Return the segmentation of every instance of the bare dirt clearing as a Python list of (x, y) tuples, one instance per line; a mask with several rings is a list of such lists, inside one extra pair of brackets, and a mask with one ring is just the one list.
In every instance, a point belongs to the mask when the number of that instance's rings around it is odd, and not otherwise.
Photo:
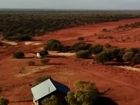
[(39, 42), (32, 41), (28, 41), (24, 43), (26, 44), (24, 45), (41, 45), (43, 43)]
[(16, 46), (17, 45), (19, 44), (16, 42), (3, 40), (4, 41), (0, 41), (3, 43)]
[(76, 53), (71, 53), (69, 52), (63, 53), (55, 51), (49, 51), (49, 55), (58, 56), (74, 56), (75, 54)]
[[(33, 58), (17, 59), (13, 59), (12, 56), (13, 52), (17, 50), (21, 50), (28, 54), (34, 52), (38, 52), (43, 45), (46, 41), (46, 40), (51, 38), (55, 39), (55, 38), (61, 41), (66, 45), (70, 45), (77, 41), (77, 37), (81, 36), (85, 37), (85, 41), (93, 44), (98, 43), (102, 44), (109, 43), (121, 47), (136, 47), (140, 45), (138, 38), (137, 38), (140, 32), (140, 28), (120, 32), (116, 33), (111, 32), (109, 33), (103, 33), (101, 32), (103, 28), (112, 29), (117, 26), (135, 22), (140, 21), (140, 18), (136, 19), (133, 19), (116, 22), (104, 23), (93, 25), (81, 26), (73, 28), (66, 29), (54, 32), (48, 34), (43, 36), (35, 37), (36, 40), (41, 40), (42, 45), (32, 46), (32, 42), (28, 43), (28, 45), (23, 42), (18, 43), (19, 45), (19, 49), (15, 46), (11, 45), (6, 45), (6, 47), (0, 47), (0, 86), (2, 87), (3, 91), (2, 95), (6, 97), (10, 100), (10, 105), (31, 105), (32, 101), (32, 97), (29, 84), (31, 84), (39, 77), (48, 75), (61, 82), (69, 86), (74, 91), (74, 83), (78, 80), (87, 80), (95, 82), (95, 83), (101, 92), (111, 87), (111, 90), (106, 93), (106, 96), (110, 97), (116, 102), (120, 105), (140, 105), (140, 83), (139, 85), (140, 77), (140, 73), (136, 71), (130, 70), (125, 70), (121, 68), (96, 64), (91, 64), (92, 59), (88, 60), (75, 59), (73, 56), (73, 53), (51, 53), (52, 55), (56, 55), (60, 57), (51, 57), (50, 56), (50, 61), (48, 65), (42, 66), (39, 59)], [(113, 40), (109, 38), (105, 39), (98, 39), (98, 35), (109, 36), (114, 36)], [(36, 66), (29, 67), (28, 62), (32, 60), (36, 63)], [(19, 73), (22, 68), (26, 69), (24, 73)], [(129, 40), (125, 38), (130, 37)], [(33, 56), (32, 54), (28, 56)], [(66, 56), (62, 58), (61, 56)], [(125, 39), (126, 41), (121, 40)], [(134, 36), (137, 35), (137, 37)]]
[(127, 66), (114, 66), (125, 70), (129, 70), (132, 71), (130, 70), (140, 72), (140, 68), (138, 68)]

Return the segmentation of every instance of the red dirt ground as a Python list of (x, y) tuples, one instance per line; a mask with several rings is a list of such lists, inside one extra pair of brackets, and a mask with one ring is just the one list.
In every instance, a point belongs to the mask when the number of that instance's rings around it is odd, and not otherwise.
[[(40, 63), (40, 59), (34, 58), (16, 59), (12, 58), (13, 52), (17, 50), (23, 50), (27, 55), (32, 52), (37, 52), (43, 45), (34, 46), (36, 45), (25, 45), (21, 41), (18, 46), (19, 47), (8, 45), (0, 46), (0, 86), (3, 90), (2, 95), (10, 100), (10, 105), (31, 105), (32, 97), (29, 84), (34, 83), (35, 79), (39, 77), (48, 75), (61, 82), (69, 86), (74, 91), (74, 83), (78, 80), (86, 80), (93, 81), (99, 89), (99, 91), (103, 91), (111, 87), (111, 90), (107, 92), (105, 96), (111, 97), (114, 101), (118, 103), (118, 105), (140, 105), (140, 83), (139, 85), (140, 77), (140, 72), (135, 71), (131, 71), (125, 70), (111, 66), (107, 66), (98, 64), (91, 64), (92, 59), (87, 60), (75, 59), (75, 56), (69, 57), (54, 57), (56, 58), (51, 57), (48, 65), (44, 66)], [(139, 46), (140, 28), (133, 29), (115, 33), (113, 32), (103, 33), (101, 32), (103, 28), (112, 29), (118, 26), (135, 22), (140, 21), (140, 18), (136, 19), (132, 19), (115, 22), (104, 23), (93, 25), (81, 26), (62, 30), (46, 34), (47, 35), (33, 38), (36, 40), (40, 40), (44, 44), (47, 39), (53, 38), (57, 39), (61, 41), (66, 45), (70, 45), (76, 41), (77, 37), (81, 36), (85, 37), (85, 41), (93, 44), (98, 43), (102, 44), (109, 43), (116, 46), (123, 47), (134, 47)], [(108, 39), (98, 39), (99, 35), (109, 36), (113, 36), (115, 39), (106, 38)], [(28, 66), (28, 61), (35, 61), (36, 66), (32, 67)], [(125, 41), (123, 39), (124, 37)]]

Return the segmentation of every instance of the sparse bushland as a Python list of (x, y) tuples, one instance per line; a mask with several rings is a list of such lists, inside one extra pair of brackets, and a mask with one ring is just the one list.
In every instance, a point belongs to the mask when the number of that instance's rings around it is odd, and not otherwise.
[(110, 48), (104, 49), (103, 51), (95, 55), (94, 60), (95, 61), (98, 63), (100, 63), (105, 64), (105, 63), (109, 64), (109, 62), (113, 62), (115, 63), (116, 61), (116, 65), (118, 63), (122, 63), (122, 66), (125, 62), (125, 64), (127, 63), (128, 65), (128, 62), (130, 66), (133, 66), (140, 63), (140, 48), (129, 48), (131, 49), (119, 48), (112, 47)]
[(121, 56), (120, 49), (116, 48), (109, 48), (102, 51), (102, 52), (97, 54), (94, 59), (96, 62), (103, 63), (104, 64), (106, 62), (114, 60), (112, 59), (116, 59), (120, 60), (121, 58), (120, 59)]
[(81, 58), (86, 59), (90, 58), (91, 54), (88, 50), (81, 50), (77, 52), (76, 53), (76, 58)]
[[(134, 23), (122, 25), (120, 25), (116, 27), (112, 30), (109, 30), (105, 28), (101, 31), (103, 32), (116, 31), (120, 31), (127, 30), (135, 28), (139, 28), (140, 26), (140, 22), (134, 22)], [(100, 36), (99, 39), (101, 39)]]
[(69, 91), (66, 97), (66, 101), (67, 101), (69, 105), (94, 105), (94, 103), (99, 96), (100, 96), (99, 92), (94, 83), (91, 82), (80, 81), (76, 82), (75, 87), (75, 92), (70, 91), (70, 93)]
[(94, 24), (98, 23), (107, 22), (116, 21), (124, 19), (136, 18), (140, 16), (139, 14), (127, 13), (121, 14), (123, 13), (115, 12), (114, 10), (114, 13), (110, 12), (105, 13), (105, 12), (82, 12), (41, 12), (30, 12), (29, 14), (28, 10), (26, 14), (26, 12), (15, 12), (17, 11), (7, 12), (1, 11), (0, 18), (0, 33), (1, 31), (5, 39), (12, 40), (22, 40), (20, 41), (28, 40), (32, 40), (30, 39), (34, 36), (42, 35), (48, 32), (56, 31), (57, 30), (80, 25), (90, 24)]
[(19, 52), (15, 52), (13, 55), (14, 58), (24, 58), (25, 55), (24, 54), (22, 51), (17, 51)]
[(49, 50), (52, 51), (61, 51), (63, 48), (64, 47), (61, 43), (61, 42), (55, 39), (49, 39), (46, 44), (44, 48), (45, 51)]

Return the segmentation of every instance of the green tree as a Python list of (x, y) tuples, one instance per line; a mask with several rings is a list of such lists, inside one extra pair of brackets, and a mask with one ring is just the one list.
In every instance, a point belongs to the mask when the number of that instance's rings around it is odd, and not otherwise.
[(19, 52), (15, 52), (13, 55), (14, 58), (24, 58), (25, 55), (24, 54), (22, 51), (17, 51)]
[(93, 105), (95, 101), (99, 96), (99, 94), (98, 89), (94, 86), (96, 85), (90, 82), (78, 81), (78, 83), (77, 81), (75, 85), (76, 91), (74, 92), (69, 92), (67, 95), (66, 99), (69, 104), (70, 105)]
[(73, 44), (72, 47), (73, 49), (74, 47), (75, 51), (86, 50), (88, 50), (91, 46), (91, 44), (87, 44), (82, 42), (77, 42)]
[(95, 56), (94, 60), (99, 63), (103, 63), (102, 64), (108, 61), (112, 61), (113, 59), (118, 57), (119, 51), (119, 49), (115, 48), (110, 48), (108, 49), (107, 49), (103, 51)]
[(9, 104), (9, 100), (5, 98), (1, 97), (0, 98), (0, 105), (8, 105)]
[(123, 56), (123, 60), (126, 61), (131, 61), (134, 56), (134, 53), (132, 52), (126, 52)]
[(45, 52), (46, 50), (55, 51), (61, 51), (63, 48), (63, 46), (60, 41), (53, 39), (49, 39), (46, 44), (44, 48)]
[(62, 105), (58, 100), (56, 96), (54, 95), (53, 94), (50, 98), (45, 98), (42, 102), (41, 101), (42, 105)]
[(48, 51), (47, 50), (43, 50), (39, 52), (39, 53), (42, 58), (46, 57), (47, 54), (48, 56)]
[(130, 63), (131, 66), (133, 66), (140, 63), (140, 54), (135, 54)]
[(81, 50), (77, 52), (76, 53), (76, 57), (79, 58), (87, 59), (88, 58), (92, 55), (91, 54), (88, 50)]
[(103, 46), (98, 44), (96, 45), (94, 45), (89, 48), (89, 51), (94, 54), (97, 54), (103, 51)]

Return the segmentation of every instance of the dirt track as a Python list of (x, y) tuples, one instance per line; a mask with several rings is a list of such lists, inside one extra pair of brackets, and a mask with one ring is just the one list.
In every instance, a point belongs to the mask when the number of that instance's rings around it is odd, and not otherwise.
[[(31, 87), (28, 85), (34, 82), (36, 78), (43, 76), (50, 75), (55, 79), (69, 86), (73, 91), (74, 89), (73, 83), (79, 80), (87, 80), (92, 81), (96, 84), (100, 91), (103, 91), (111, 87), (111, 90), (106, 93), (106, 96), (110, 97), (116, 102), (120, 105), (140, 105), (140, 83), (139, 85), (140, 77), (140, 73), (136, 71), (130, 71), (110, 66), (106, 66), (98, 64), (91, 64), (92, 59), (90, 60), (84, 60), (76, 59), (72, 56), (73, 57), (61, 57), (51, 58), (49, 65), (52, 65), (48, 68), (44, 68), (42, 67), (39, 59), (34, 58), (30, 58), (17, 60), (12, 58), (13, 51), (20, 49), (27, 53), (34, 52), (40, 49), (41, 45), (26, 45), (21, 42), (18, 47), (12, 46), (5, 48), (0, 47), (0, 60), (0, 85), (3, 89), (2, 95), (6, 97), (11, 101), (10, 105), (31, 105), (31, 102), (26, 102), (28, 100), (32, 100), (32, 96), (30, 90)], [(117, 33), (101, 33), (103, 28), (111, 29), (119, 25), (123, 25), (127, 23), (131, 23), (136, 21), (140, 21), (140, 17), (139, 19), (134, 19), (108, 23), (103, 23), (95, 25), (81, 26), (73, 28), (61, 30), (56, 32), (50, 33), (44, 36), (34, 38), (40, 40), (44, 44), (48, 38), (55, 38), (61, 40), (65, 44), (69, 45), (75, 42), (78, 36), (84, 36), (86, 41), (92, 43), (99, 43), (103, 44), (107, 42), (117, 46), (124, 47), (139, 46), (139, 42), (134, 36), (140, 34), (140, 28), (121, 32)], [(40, 66), (34, 67), (35, 68), (40, 67), (41, 71), (31, 73), (30, 75), (26, 75), (26, 73), (29, 74), (30, 70), (28, 65), (27, 62), (33, 60)], [(102, 34), (105, 36), (111, 35), (115, 37), (113, 41), (110, 39), (98, 39), (97, 37)], [(129, 42), (124, 42), (122, 41), (118, 42), (122, 37), (127, 38), (125, 37), (130, 36)], [(24, 68), (24, 75), (18, 78), (19, 71)], [(19, 102), (24, 100), (25, 102)]]

